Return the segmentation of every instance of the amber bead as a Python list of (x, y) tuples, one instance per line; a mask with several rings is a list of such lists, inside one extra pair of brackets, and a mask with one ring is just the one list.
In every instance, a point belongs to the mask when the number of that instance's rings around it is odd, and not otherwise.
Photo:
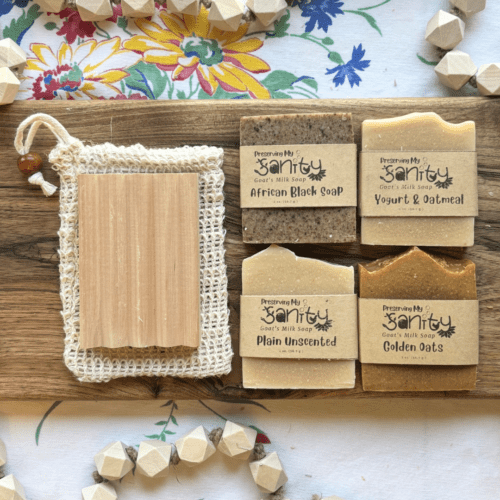
[(20, 157), (19, 157), (17, 162), (19, 170), (25, 175), (31, 175), (41, 170), (43, 163), (43, 161), (40, 155), (36, 153), (29, 153)]

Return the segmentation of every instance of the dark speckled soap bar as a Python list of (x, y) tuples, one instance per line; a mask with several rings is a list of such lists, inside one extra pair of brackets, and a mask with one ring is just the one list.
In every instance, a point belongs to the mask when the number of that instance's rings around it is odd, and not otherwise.
[[(303, 208), (242, 208), (242, 225), (243, 241), (247, 243), (341, 243), (356, 241), (356, 207), (305, 207)], [(297, 114), (243, 117), (240, 123), (240, 146), (267, 145), (326, 144), (349, 144), (354, 142), (351, 113), (319, 113), (317, 114)]]

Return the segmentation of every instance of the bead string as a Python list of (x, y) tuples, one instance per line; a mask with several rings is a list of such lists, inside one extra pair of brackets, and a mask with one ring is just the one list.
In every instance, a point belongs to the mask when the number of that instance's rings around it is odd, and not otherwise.
[(478, 89), (482, 95), (487, 96), (500, 95), (500, 64), (495, 63), (483, 65), (478, 70), (469, 55), (454, 48), (463, 40), (465, 21), (468, 17), (485, 9), (486, 0), (450, 0), (451, 5), (449, 14), (441, 10), (428, 22), (425, 39), (436, 46), (438, 57), (440, 61), (435, 67), (435, 71), (441, 83), (457, 91), (468, 83), (473, 87)]
[[(82, 489), (82, 500), (95, 500), (103, 498), (117, 500), (117, 495), (111, 481), (120, 480), (129, 472), (137, 471), (147, 477), (156, 477), (167, 474), (171, 463), (174, 467), (184, 460), (193, 465), (202, 463), (215, 453), (215, 449), (234, 458), (249, 458), (249, 464), (256, 484), (262, 492), (269, 494), (269, 500), (286, 500), (284, 486), (288, 480), (276, 453), (267, 454), (262, 443), (256, 443), (257, 431), (244, 425), (227, 421), (224, 428), (215, 428), (209, 434), (202, 425), (194, 429), (171, 445), (160, 440), (143, 441), (139, 446), (139, 452), (132, 446), (125, 447), (121, 442), (110, 443), (94, 456), (97, 469), (91, 474), (95, 484)], [(0, 500), (9, 500), (13, 498), (20, 500), (26, 500), (24, 488), (12, 474), (5, 476), (3, 468), (7, 460), (6, 447), (0, 438)], [(311, 500), (322, 500), (322, 495), (313, 495)], [(212, 447), (211, 453), (206, 453), (207, 447)], [(168, 456), (161, 452), (168, 448)], [(117, 472), (117, 463), (119, 469), (121, 461), (121, 472)], [(337, 497), (328, 497), (331, 499), (342, 500)], [(197, 445), (199, 450), (192, 451)], [(106, 458), (113, 458), (107, 462)], [(148, 453), (153, 453), (148, 458)]]

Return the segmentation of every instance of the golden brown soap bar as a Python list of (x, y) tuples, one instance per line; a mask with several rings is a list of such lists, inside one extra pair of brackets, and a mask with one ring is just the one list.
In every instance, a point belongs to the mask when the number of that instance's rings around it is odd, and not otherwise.
[[(338, 295), (354, 293), (354, 268), (341, 266), (314, 259), (297, 257), (291, 250), (272, 244), (269, 248), (243, 261), (242, 270), (242, 295)], [(355, 360), (296, 359), (258, 358), (243, 357), (242, 362), (244, 388), (295, 389), (329, 389), (352, 388), (355, 383)]]
[[(243, 242), (248, 243), (335, 243), (354, 242), (356, 238), (356, 207), (304, 207), (300, 208), (242, 208), (242, 224)], [(240, 146), (267, 145), (330, 144), (354, 144), (351, 113), (316, 113), (314, 114), (295, 114), (249, 117), (242, 117), (240, 124)]]
[[(395, 257), (383, 258), (367, 264), (359, 264), (359, 298), (388, 299), (466, 300), (477, 300), (475, 264), (469, 260), (459, 260), (431, 255), (415, 247)], [(477, 366), (467, 366), (386, 365), (362, 363), (361, 367), (363, 389), (367, 391), (434, 391), (471, 390), (475, 388)]]
[[(471, 121), (455, 124), (447, 122), (434, 112), (413, 113), (400, 117), (376, 120), (365, 120), (361, 125), (362, 141), (362, 152), (385, 151), (476, 151), (475, 123)], [(361, 217), (361, 243), (371, 245), (470, 246), (474, 245), (474, 217), (416, 217)]]

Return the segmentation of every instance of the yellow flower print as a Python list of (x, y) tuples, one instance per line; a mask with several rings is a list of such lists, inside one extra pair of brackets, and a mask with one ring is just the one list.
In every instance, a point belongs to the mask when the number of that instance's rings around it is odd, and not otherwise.
[(24, 73), (32, 83), (33, 99), (83, 99), (87, 98), (96, 99), (102, 96), (122, 94), (115, 84), (130, 75), (123, 69), (135, 64), (142, 59), (141, 55), (129, 50), (121, 49), (121, 41), (119, 37), (115, 37), (109, 40), (99, 42), (92, 40), (83, 43), (74, 49), (66, 43), (62, 43), (56, 55), (47, 44), (33, 43), (30, 47), (31, 51), (36, 57), (28, 58), (27, 67)]
[(161, 10), (159, 17), (163, 25), (144, 19), (135, 20), (136, 25), (145, 35), (135, 35), (124, 43), (124, 47), (144, 55), (144, 61), (155, 64), (161, 69), (172, 72), (172, 80), (185, 80), (195, 72), (202, 88), (208, 95), (213, 95), (219, 85), (227, 92), (248, 92), (252, 98), (271, 98), (270, 93), (252, 74), (270, 71), (270, 66), (252, 53), (262, 47), (263, 42), (256, 38), (242, 39), (249, 27), (245, 23), (235, 32), (225, 32), (211, 26), (208, 20), (208, 11), (203, 7), (197, 17), (186, 15), (182, 17)]

